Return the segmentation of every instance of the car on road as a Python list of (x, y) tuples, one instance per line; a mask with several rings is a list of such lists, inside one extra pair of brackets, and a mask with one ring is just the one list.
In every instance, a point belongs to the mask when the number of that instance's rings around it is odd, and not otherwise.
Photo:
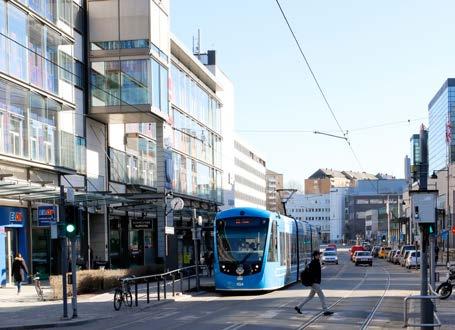
[(390, 250), (387, 254), (386, 258), (385, 258), (389, 263), (391, 260), (392, 256), (395, 251), (396, 250), (391, 249), (393, 250)]
[(335, 252), (336, 254), (336, 249), (332, 247), (328, 247), (330, 246), (326, 247), (323, 251), (324, 252)]
[(400, 263), (400, 259), (401, 251), (399, 250), (397, 250), (392, 259), (392, 263), (394, 264), (398, 264)]
[(359, 245), (356, 245), (352, 246), (350, 250), (351, 260), (352, 261), (354, 262), (353, 255), (354, 257), (355, 252), (360, 251), (364, 251), (364, 250), (363, 246)]
[(371, 252), (367, 251), (356, 251), (354, 257), (355, 266), (361, 265), (362, 264), (366, 264), (370, 266), (371, 267), (373, 263), (373, 258), (371, 254)]
[(335, 264), (338, 264), (338, 257), (336, 252), (334, 251), (324, 251), (322, 255), (322, 258), (321, 263), (324, 264), (322, 265), (331, 263)]
[(400, 256), (400, 265), (403, 267), (405, 267), (405, 263), (408, 256), (411, 251), (412, 250), (406, 250), (404, 253), (404, 255)]
[(408, 254), (408, 255), (405, 262), (405, 267), (409, 269), (412, 268), (416, 268), (416, 269), (420, 267), (420, 251), (410, 251)]
[(380, 246), (374, 246), (371, 252), (372, 252), (373, 257), (378, 257), (379, 249), (380, 251)]
[(333, 243), (329, 244), (326, 246), (329, 247), (336, 249), (335, 250), (337, 249), (337, 245)]
[(378, 252), (378, 257), (384, 259), (386, 258), (391, 249), (391, 247), (381, 247), (379, 253)]
[[(406, 250), (407, 251), (412, 251), (417, 250), (415, 246), (413, 245), (402, 245), (400, 249), (400, 265), (402, 262), (402, 258), (404, 258)], [(404, 264), (404, 259), (403, 262)]]

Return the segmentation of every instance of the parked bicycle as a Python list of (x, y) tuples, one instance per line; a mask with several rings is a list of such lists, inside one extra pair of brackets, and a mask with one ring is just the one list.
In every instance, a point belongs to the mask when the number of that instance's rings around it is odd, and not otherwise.
[(43, 291), (41, 287), (40, 277), (38, 271), (32, 278), (34, 282), (34, 286), (39, 299), (39, 300), (43, 301), (45, 300), (44, 297)]
[(132, 300), (131, 285), (129, 280), (126, 280), (129, 278), (122, 278), (118, 280), (120, 281), (120, 283), (119, 287), (115, 289), (114, 300), (114, 308), (117, 312), (121, 307), (122, 303), (130, 307), (132, 307)]

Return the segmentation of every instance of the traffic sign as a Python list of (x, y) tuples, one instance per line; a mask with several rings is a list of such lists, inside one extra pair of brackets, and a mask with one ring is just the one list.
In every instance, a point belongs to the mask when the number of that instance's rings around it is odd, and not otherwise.
[(442, 239), (445, 240), (448, 238), (448, 231), (446, 230), (442, 232), (441, 235)]
[(455, 233), (455, 226), (453, 226), (451, 230), (454, 235)]

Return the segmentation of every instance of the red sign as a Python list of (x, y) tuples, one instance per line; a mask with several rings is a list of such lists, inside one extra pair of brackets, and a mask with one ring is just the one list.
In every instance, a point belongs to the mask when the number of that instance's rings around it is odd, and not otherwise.
[(453, 234), (455, 234), (455, 226), (453, 226), (451, 231), (452, 231)]

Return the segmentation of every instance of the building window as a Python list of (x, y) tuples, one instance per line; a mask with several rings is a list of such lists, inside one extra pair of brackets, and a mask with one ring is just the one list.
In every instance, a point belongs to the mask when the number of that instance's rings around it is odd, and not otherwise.
[(74, 29), (79, 32), (83, 34), (84, 34), (85, 28), (85, 10), (81, 7), (75, 3), (73, 3), (73, 19)]
[(70, 83), (73, 83), (73, 58), (69, 55), (64, 52), (60, 51), (59, 54), (59, 65), (60, 65), (59, 69), (60, 75), (60, 79), (64, 80)]
[(82, 89), (84, 86), (84, 64), (81, 62), (77, 60), (74, 60), (74, 85), (77, 87)]
[(9, 44), (10, 44), (9, 51), (9, 73), (16, 78), (27, 81), (27, 52), (26, 48), (27, 42), (27, 17), (26, 13), (19, 9), (10, 2), (8, 2), (8, 35), (10, 39)]
[(59, 6), (58, 4), (59, 12), (59, 19), (71, 26), (73, 0), (59, 0)]

